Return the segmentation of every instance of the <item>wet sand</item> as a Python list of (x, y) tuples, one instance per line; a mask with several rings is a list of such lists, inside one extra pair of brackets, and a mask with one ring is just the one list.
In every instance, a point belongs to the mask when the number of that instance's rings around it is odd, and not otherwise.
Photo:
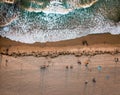
[(82, 41), (86, 40), (88, 43), (88, 45), (92, 45), (105, 44), (110, 44), (114, 45), (116, 44), (120, 44), (120, 40), (118, 39), (120, 39), (120, 35), (112, 35), (108, 33), (104, 34), (94, 34), (90, 35), (75, 39), (62, 41), (54, 42), (41, 43), (27, 44), (14, 41), (10, 40), (6, 38), (0, 37), (0, 47), (7, 46), (5, 47), (14, 46), (38, 46), (43, 48), (46, 47), (63, 47), (74, 46), (81, 45), (79, 46), (83, 45), (82, 42)]
[[(95, 35), (90, 35), (77, 39), (70, 40), (57, 42), (49, 43), (42, 43), (26, 44), (13, 41), (10, 40), (5, 38), (0, 37), (0, 53), (3, 54), (11, 56), (32, 56), (41, 57), (45, 56), (55, 57), (61, 55), (74, 55), (78, 56), (83, 55), (92, 55), (108, 53), (112, 54), (120, 52), (120, 35), (102, 34), (97, 34)], [(85, 44), (82, 43), (85, 42)]]
[[(9, 40), (5, 38), (0, 38), (0, 95), (119, 95), (120, 93), (120, 58), (120, 35), (112, 36), (114, 35), (106, 34), (103, 34), (99, 35), (89, 35), (85, 37), (77, 39), (60, 42), (50, 43), (41, 44), (37, 43), (31, 45), (29, 44), (25, 44)], [(85, 39), (88, 43), (88, 45), (83, 45), (82, 43)], [(115, 58), (118, 58), (118, 62), (115, 62)], [(41, 66), (45, 66), (46, 67), (41, 69)], [(80, 63), (82, 64), (78, 64), (78, 61), (82, 62)], [(86, 67), (86, 63), (88, 63), (87, 65)], [(95, 80), (92, 79), (95, 78)]]

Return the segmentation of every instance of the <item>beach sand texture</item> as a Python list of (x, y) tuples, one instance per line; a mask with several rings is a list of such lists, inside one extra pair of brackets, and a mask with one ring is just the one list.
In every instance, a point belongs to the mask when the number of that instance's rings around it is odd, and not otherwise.
[[(36, 43), (31, 45), (29, 44), (25, 44), (17, 42), (11, 41), (5, 38), (0, 38), (0, 91), (0, 95), (120, 95), (120, 39), (120, 35), (115, 35), (115, 36), (108, 34), (101, 34), (99, 35), (90, 35), (77, 39), (71, 40), (52, 43), (43, 43), (45, 44)], [(88, 45), (83, 45), (82, 41), (87, 41)], [(118, 60), (115, 59), (117, 58)]]

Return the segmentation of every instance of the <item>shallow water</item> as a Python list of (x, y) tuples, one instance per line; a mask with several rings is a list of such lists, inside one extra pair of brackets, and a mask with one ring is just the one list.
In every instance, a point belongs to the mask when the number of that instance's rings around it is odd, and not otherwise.
[[(102, 55), (97, 55), (90, 58), (85, 56), (79, 57), (80, 58), (69, 55), (67, 56), (60, 56), (56, 58), (52, 59), (41, 58), (31, 57), (21, 57), (15, 58), (6, 56), (2, 56), (2, 61), (0, 71), (0, 95), (119, 95), (120, 93), (120, 75), (119, 77), (120, 71), (120, 61), (116, 64), (114, 61), (114, 57), (118, 57), (120, 60), (120, 54), (118, 55), (111, 55), (106, 54)], [(48, 64), (48, 60), (49, 61), (49, 65), (50, 66), (45, 69), (40, 69), (40, 67), (44, 64)], [(86, 68), (84, 62), (88, 59), (90, 59), (88, 66)], [(71, 67), (69, 66), (73, 66), (72, 70), (71, 68), (66, 69), (66, 66)], [(76, 62), (81, 59), (81, 65)], [(94, 77), (96, 81), (96, 83), (95, 84), (92, 80)], [(5, 60), (7, 59), (8, 61), (7, 66)], [(98, 69), (98, 66), (101, 66), (101, 70)], [(85, 84), (85, 82), (86, 81), (89, 83)]]

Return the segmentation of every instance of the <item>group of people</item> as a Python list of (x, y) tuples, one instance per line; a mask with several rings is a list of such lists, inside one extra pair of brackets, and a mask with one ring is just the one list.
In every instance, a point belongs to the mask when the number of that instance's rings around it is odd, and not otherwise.
[[(92, 82), (95, 83), (96, 83), (96, 79), (94, 78), (92, 78)], [(85, 83), (86, 86), (88, 84), (88, 80), (86, 80)]]

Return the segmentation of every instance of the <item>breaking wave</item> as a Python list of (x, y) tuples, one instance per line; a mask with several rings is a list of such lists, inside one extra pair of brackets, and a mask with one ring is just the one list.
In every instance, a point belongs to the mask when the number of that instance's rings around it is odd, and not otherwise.
[(0, 10), (1, 15), (0, 16), (0, 22), (1, 22), (0, 26), (1, 26), (0, 30), (0, 34), (2, 37), (6, 37), (12, 40), (19, 41), (25, 43), (44, 42), (51, 42), (64, 40), (73, 39), (91, 34), (103, 33), (120, 34), (120, 1), (118, 0), (109, 0), (109, 2), (106, 0), (99, 0), (99, 1), (92, 5), (92, 6), (85, 8), (81, 7), (73, 10), (69, 12), (66, 14), (59, 13), (60, 11), (58, 13), (54, 13), (49, 11), (50, 13), (41, 12), (29, 11), (25, 9), (18, 9), (20, 8), (16, 6), (12, 4), (13, 5), (5, 4), (1, 3)]

